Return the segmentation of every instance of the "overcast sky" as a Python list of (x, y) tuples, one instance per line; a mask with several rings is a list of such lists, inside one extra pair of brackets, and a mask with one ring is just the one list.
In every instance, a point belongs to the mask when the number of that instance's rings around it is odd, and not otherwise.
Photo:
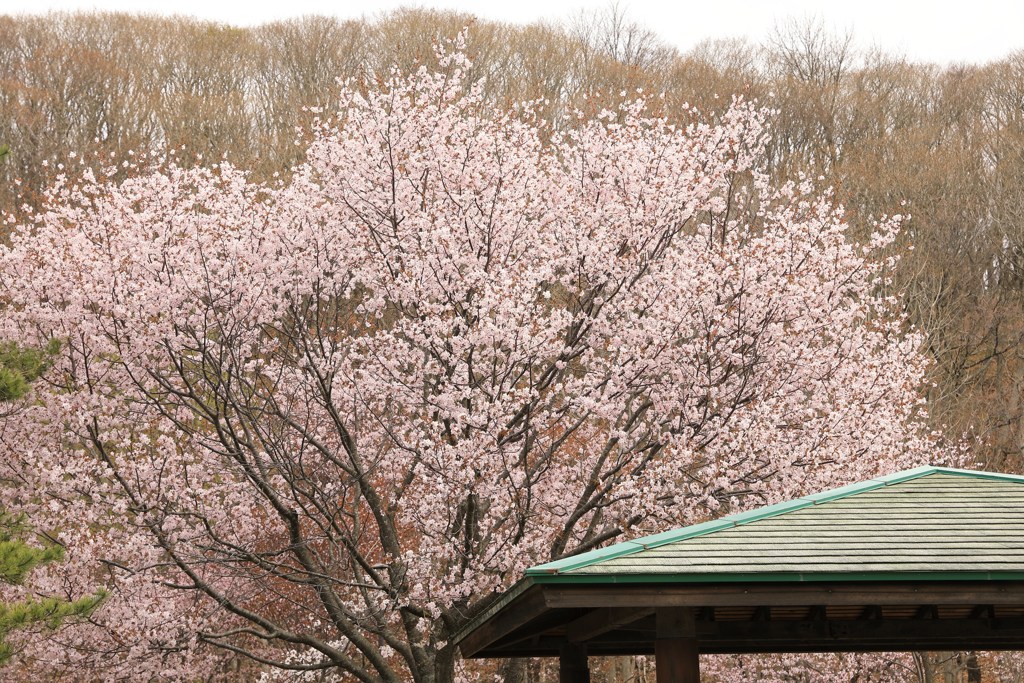
[[(619, 0), (630, 19), (655, 30), (667, 42), (685, 51), (705, 38), (747, 37), (758, 42), (779, 22), (791, 18), (817, 17), (836, 32), (851, 30), (858, 45), (875, 45), (919, 61), (984, 63), (1024, 47), (1024, 2), (1005, 0), (915, 1), (903, 0), (849, 0), (834, 2), (815, 2), (807, 0)], [(189, 15), (239, 25), (251, 25), (308, 14), (325, 14), (348, 18), (373, 15), (402, 6), (420, 6), (463, 10), (484, 18), (526, 24), (543, 19), (554, 21), (568, 19), (585, 9), (607, 8), (610, 2), (573, 0), (432, 0), (423, 3), (398, 0), (368, 0), (360, 3), (337, 0), (278, 0), (274, 2), (231, 0), (0, 0), (0, 13), (43, 12), (50, 10), (112, 10)]]

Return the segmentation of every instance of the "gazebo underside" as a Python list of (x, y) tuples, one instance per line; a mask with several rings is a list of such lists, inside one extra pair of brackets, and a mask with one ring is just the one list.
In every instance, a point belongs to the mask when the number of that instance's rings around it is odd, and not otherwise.
[(586, 663), (587, 656), (655, 654), (659, 682), (688, 683), (699, 680), (697, 654), (732, 653), (1024, 649), (1024, 580), (985, 580), (969, 581), (865, 581), (635, 585), (623, 584), (559, 584), (527, 583), (507, 597), (499, 613), (459, 643), (466, 658), (560, 656), (563, 683), (589, 680)]

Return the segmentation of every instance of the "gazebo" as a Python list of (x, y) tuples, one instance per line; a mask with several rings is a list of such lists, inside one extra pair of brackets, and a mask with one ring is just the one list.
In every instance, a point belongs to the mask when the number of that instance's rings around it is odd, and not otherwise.
[(1024, 477), (935, 467), (922, 467), (700, 524), (636, 539), (527, 569), (526, 575), (456, 637), (464, 657), (560, 657), (560, 683), (589, 682), (588, 656), (655, 654), (658, 683), (696, 683), (700, 679), (698, 654), (721, 653), (1024, 649)]

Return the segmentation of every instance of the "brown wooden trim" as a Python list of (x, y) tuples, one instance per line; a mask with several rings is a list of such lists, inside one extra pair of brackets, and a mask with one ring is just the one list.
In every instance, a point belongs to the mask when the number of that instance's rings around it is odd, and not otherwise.
[(599, 636), (607, 632), (635, 622), (654, 613), (654, 608), (601, 608), (590, 612), (570, 623), (566, 627), (566, 635), (569, 642), (582, 642)]
[[(863, 652), (931, 650), (1024, 650), (1024, 618), (1004, 619), (846, 620), (840, 621), (698, 622), (695, 641), (700, 654), (760, 653)], [(647, 631), (610, 632), (587, 643), (587, 651), (591, 656), (656, 654), (658, 640), (655, 629)], [(565, 642), (563, 636), (543, 636), (529, 644), (491, 651), (485, 656), (554, 656)]]
[(696, 609), (686, 607), (680, 608), (658, 608), (655, 612), (656, 638), (695, 638), (697, 631)]
[[(697, 623), (697, 637), (703, 651), (705, 645), (716, 649), (729, 648), (731, 652), (751, 644), (774, 650), (774, 646), (791, 647), (812, 643), (827, 650), (838, 647), (865, 646), (872, 644), (899, 645), (898, 650), (930, 649), (946, 649), (935, 645), (951, 646), (968, 642), (982, 644), (987, 642), (1016, 645), (1013, 649), (1024, 649), (1024, 619), (945, 619), (924, 618), (920, 619), (876, 620), (784, 621), (760, 622), (747, 621), (704, 623)], [(983, 649), (959, 645), (956, 649)], [(929, 647), (917, 647), (921, 643), (926, 643)]]
[(545, 598), (539, 588), (535, 586), (530, 588), (522, 595), (466, 636), (458, 645), (464, 657), (472, 657), (480, 651), (543, 613), (547, 610)]
[(858, 619), (867, 620), (874, 620), (882, 618), (882, 608), (878, 605), (866, 605), (862, 611)]
[(544, 601), (548, 608), (703, 607), (845, 605), (849, 606), (874, 605), (1024, 604), (1024, 583), (986, 583), (950, 582), (946, 583), (880, 584), (799, 584), (648, 586), (595, 585), (573, 586), (543, 586)]
[(981, 604), (973, 607), (970, 614), (970, 618), (974, 619), (981, 618), (995, 618), (994, 606), (990, 604)]
[[(752, 622), (697, 622), (695, 641), (700, 652), (706, 654), (789, 652), (853, 652), (935, 650), (1024, 650), (1024, 618), (1007, 619), (935, 619), (792, 621)], [(655, 628), (645, 631), (610, 632), (587, 643), (588, 652), (593, 656), (655, 653), (658, 639)], [(564, 639), (558, 636), (546, 636), (528, 645), (495, 650), (487, 656), (540, 656), (557, 654)]]

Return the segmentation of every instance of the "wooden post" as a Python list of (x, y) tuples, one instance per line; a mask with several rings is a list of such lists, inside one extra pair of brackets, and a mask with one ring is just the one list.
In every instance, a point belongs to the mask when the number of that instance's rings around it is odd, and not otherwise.
[(656, 633), (655, 650), (657, 683), (699, 683), (700, 679), (698, 650), (696, 635), (696, 614), (694, 608), (659, 608), (656, 612)]
[(561, 645), (559, 660), (559, 683), (590, 683), (591, 681), (585, 646), (569, 643)]

